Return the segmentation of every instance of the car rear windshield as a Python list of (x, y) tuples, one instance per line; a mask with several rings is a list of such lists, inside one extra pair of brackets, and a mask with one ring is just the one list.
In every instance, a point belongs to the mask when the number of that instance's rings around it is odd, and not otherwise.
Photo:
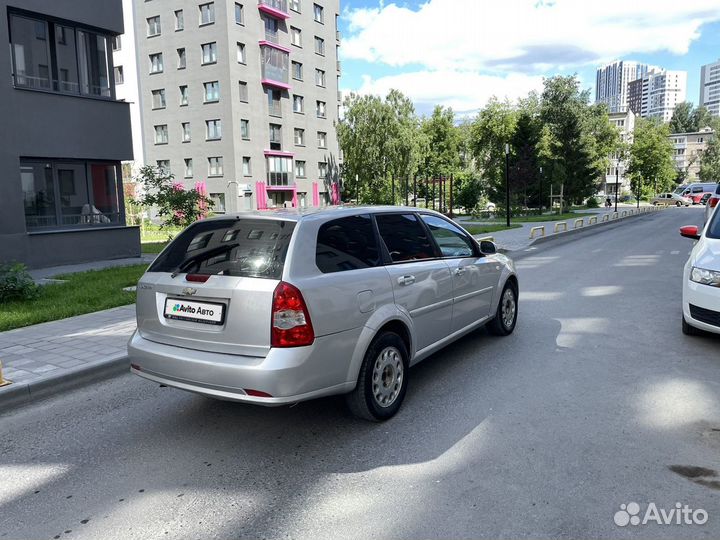
[(239, 218), (201, 221), (194, 224), (181, 233), (155, 261), (149, 268), (149, 272), (187, 273), (280, 279), (283, 269), (289, 243), (295, 226), (294, 222), (281, 220), (247, 219)]

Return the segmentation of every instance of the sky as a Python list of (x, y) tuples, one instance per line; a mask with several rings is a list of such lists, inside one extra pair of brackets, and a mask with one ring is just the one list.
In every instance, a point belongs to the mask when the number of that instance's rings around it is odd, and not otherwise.
[(577, 74), (583, 87), (591, 89), (594, 100), (596, 68), (615, 59), (634, 60), (688, 73), (687, 101), (698, 105), (700, 66), (720, 59), (720, 0), (396, 0), (341, 0), (340, 15), (342, 75), (340, 86), (343, 92), (384, 95), (393, 87), (411, 97), (419, 114), (429, 114), (436, 104), (452, 107), (459, 117), (473, 115), (493, 96), (514, 100), (542, 87), (542, 77)]

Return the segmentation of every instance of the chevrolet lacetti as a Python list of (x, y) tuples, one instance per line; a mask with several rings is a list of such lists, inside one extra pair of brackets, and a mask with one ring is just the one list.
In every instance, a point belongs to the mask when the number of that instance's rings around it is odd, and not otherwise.
[(323, 209), (226, 215), (196, 222), (176, 237), (157, 258), (137, 284), (137, 329), (128, 346), (132, 372), (153, 381), (220, 399), (267, 405), (289, 404), (332, 394), (345, 394), (350, 410), (359, 417), (378, 421), (396, 414), (407, 390), (409, 367), (464, 335), (486, 324), (492, 335), (508, 335), (514, 330), (518, 312), (518, 282), (513, 262), (487, 241), (477, 242), (466, 231), (437, 212), (401, 207), (331, 207)]

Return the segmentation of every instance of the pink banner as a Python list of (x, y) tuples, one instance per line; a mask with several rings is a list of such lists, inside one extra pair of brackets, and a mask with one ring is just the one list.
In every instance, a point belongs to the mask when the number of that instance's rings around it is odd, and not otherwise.
[(313, 182), (312, 185), (312, 204), (315, 208), (316, 207), (320, 206), (319, 187), (317, 182)]

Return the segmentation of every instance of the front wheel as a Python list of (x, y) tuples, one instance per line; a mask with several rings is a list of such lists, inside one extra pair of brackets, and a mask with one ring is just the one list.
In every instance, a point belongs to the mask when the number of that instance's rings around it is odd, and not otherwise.
[(517, 291), (511, 283), (506, 283), (501, 295), (497, 310), (495, 316), (488, 325), (488, 329), (493, 335), (502, 336), (506, 336), (512, 333), (516, 324), (518, 312), (517, 295)]
[(407, 391), (409, 356), (405, 345), (400, 336), (392, 332), (383, 332), (376, 337), (366, 352), (360, 371), (356, 388), (346, 396), (346, 402), (351, 412), (356, 416), (363, 419), (376, 422), (387, 420), (396, 414), (399, 409)]
[(681, 207), (682, 205), (682, 203), (678, 201), (676, 204), (677, 207)]
[(693, 336), (701, 335), (703, 331), (687, 323), (687, 322), (683, 314), (682, 319), (682, 331), (684, 335)]

